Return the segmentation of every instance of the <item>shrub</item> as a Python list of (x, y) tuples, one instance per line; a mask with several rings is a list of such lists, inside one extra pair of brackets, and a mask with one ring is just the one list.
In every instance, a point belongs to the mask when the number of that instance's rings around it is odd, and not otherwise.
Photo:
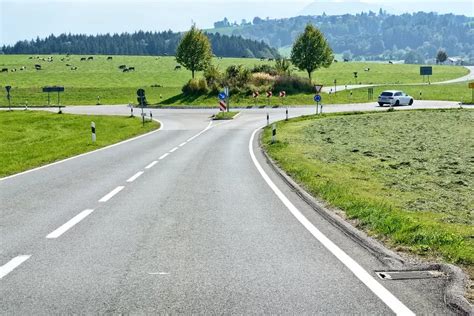
[(251, 82), (255, 85), (257, 86), (273, 84), (275, 81), (275, 77), (270, 75), (267, 73), (259, 72), (261, 73), (253, 73)]
[(209, 93), (209, 91), (206, 80), (203, 78), (199, 79), (190, 79), (182, 88), (182, 92), (185, 94), (191, 95), (196, 94), (205, 94)]
[(224, 80), (224, 84), (230, 86), (231, 89), (235, 91), (239, 91), (243, 89), (251, 79), (251, 72), (246, 68), (241, 65), (230, 65), (226, 70), (226, 75)]
[(274, 67), (270, 65), (266, 64), (261, 64), (263, 65), (255, 65), (253, 69), (250, 71), (253, 73), (266, 73), (272, 76), (276, 76), (278, 73), (277, 69)]
[(273, 86), (274, 91), (285, 91), (289, 94), (298, 93), (310, 93), (314, 91), (314, 88), (308, 79), (300, 77), (294, 76), (281, 76), (277, 78)]
[(204, 71), (204, 75), (208, 88), (213, 92), (217, 92), (219, 91), (222, 84), (223, 79), (223, 75), (216, 66), (212, 65), (211, 65)]

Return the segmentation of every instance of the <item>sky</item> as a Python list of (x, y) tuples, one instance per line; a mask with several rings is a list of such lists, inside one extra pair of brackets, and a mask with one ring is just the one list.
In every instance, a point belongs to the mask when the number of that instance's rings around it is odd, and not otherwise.
[(420, 11), (433, 11), (441, 13), (452, 13), (474, 16), (474, 0), (468, 0), (351, 0), (194, 0), (139, 0), (135, 1), (113, 0), (0, 0), (0, 46), (4, 44), (13, 44), (20, 40), (28, 40), (53, 34), (69, 33), (92, 34), (131, 32), (140, 30), (149, 31), (161, 31), (170, 29), (174, 31), (186, 31), (194, 22), (200, 29), (212, 28), (214, 22), (226, 17), (231, 21), (239, 22), (243, 19), (250, 21), (256, 16), (263, 18), (282, 18), (300, 15), (336, 14), (355, 13), (371, 10), (377, 12), (381, 7), (388, 12), (396, 14)]

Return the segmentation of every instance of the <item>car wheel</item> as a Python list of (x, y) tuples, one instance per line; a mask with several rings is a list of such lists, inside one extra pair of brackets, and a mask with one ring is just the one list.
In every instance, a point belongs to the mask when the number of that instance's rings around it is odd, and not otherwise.
[(400, 102), (399, 104), (399, 100), (396, 100), (395, 105), (395, 106), (399, 106)]
[(383, 105), (383, 103), (379, 102), (378, 103), (381, 108)]
[(411, 100), (410, 98), (409, 105), (413, 105), (414, 100), (412, 98)]

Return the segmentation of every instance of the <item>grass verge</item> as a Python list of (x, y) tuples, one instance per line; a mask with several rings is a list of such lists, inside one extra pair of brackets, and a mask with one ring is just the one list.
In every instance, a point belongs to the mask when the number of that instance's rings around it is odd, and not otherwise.
[(221, 111), (219, 112), (213, 116), (213, 120), (229, 120), (233, 119), (236, 115), (240, 113), (240, 112), (233, 111), (231, 112), (221, 112)]
[(343, 210), (348, 218), (356, 220), (359, 226), (399, 250), (407, 251), (431, 258), (435, 257), (464, 266), (472, 278), (474, 274), (474, 196), (471, 191), (474, 183), (474, 111), (457, 109), (446, 110), (400, 111), (351, 115), (337, 114), (318, 117), (310, 116), (277, 123), (278, 141), (271, 145), (271, 130), (267, 128), (263, 135), (263, 147), (284, 170), (312, 194)]
[[(136, 118), (105, 116), (95, 116), (60, 114), (36, 111), (0, 111), (0, 133), (2, 137), (0, 144), (0, 178), (66, 158), (103, 147), (158, 128), (159, 124), (154, 121), (146, 123), (143, 127), (140, 119)], [(97, 141), (92, 144), (91, 135), (91, 121), (95, 121)]]

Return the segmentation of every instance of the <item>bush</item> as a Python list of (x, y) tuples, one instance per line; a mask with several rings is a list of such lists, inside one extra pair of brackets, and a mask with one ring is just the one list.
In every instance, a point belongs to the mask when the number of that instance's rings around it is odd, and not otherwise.
[(241, 65), (230, 65), (226, 70), (226, 75), (224, 80), (224, 84), (229, 86), (233, 92), (241, 92), (247, 85), (251, 78), (251, 72), (246, 68)]
[(210, 65), (204, 72), (204, 76), (208, 87), (211, 91), (215, 93), (219, 91), (220, 91), (220, 87), (222, 86), (223, 76), (223, 75), (216, 66), (212, 65)]
[(314, 87), (313, 86), (308, 79), (300, 77), (294, 76), (279, 76), (275, 81), (273, 88), (274, 91), (285, 91), (289, 94), (300, 93), (310, 93), (314, 91)]
[(278, 75), (278, 72), (276, 68), (270, 65), (266, 64), (261, 64), (263, 65), (255, 65), (253, 69), (250, 71), (253, 73), (266, 73), (272, 76), (274, 76)]
[(252, 76), (252, 83), (257, 86), (273, 84), (275, 81), (275, 77), (268, 74), (269, 73), (264, 73), (262, 72), (260, 73), (253, 73)]
[(206, 80), (203, 78), (199, 79), (190, 79), (182, 88), (182, 92), (185, 94), (191, 95), (198, 94), (205, 94), (209, 93), (209, 89)]

